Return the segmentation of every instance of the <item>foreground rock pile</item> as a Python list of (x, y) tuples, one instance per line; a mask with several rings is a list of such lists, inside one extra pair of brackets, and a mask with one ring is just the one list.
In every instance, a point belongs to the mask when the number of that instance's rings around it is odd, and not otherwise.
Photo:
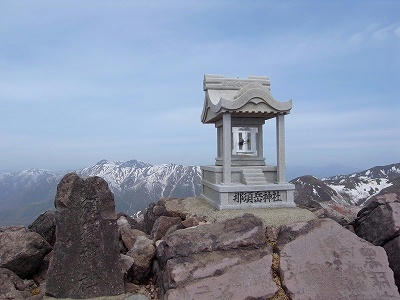
[(0, 299), (41, 299), (44, 295), (57, 297), (88, 298), (99, 296), (110, 296), (106, 299), (284, 299), (400, 299), (392, 269), (396, 272), (396, 256), (398, 252), (398, 198), (377, 199), (359, 213), (357, 220), (352, 223), (358, 236), (331, 219), (317, 217), (308, 211), (296, 208), (291, 209), (227, 211), (216, 211), (199, 198), (173, 199), (163, 199), (150, 205), (141, 217), (135, 218), (119, 213), (115, 214), (113, 197), (105, 181), (97, 177), (84, 180), (73, 174), (67, 174), (59, 184), (56, 199), (56, 212), (45, 212), (27, 229), (23, 227), (1, 227), (0, 232)]

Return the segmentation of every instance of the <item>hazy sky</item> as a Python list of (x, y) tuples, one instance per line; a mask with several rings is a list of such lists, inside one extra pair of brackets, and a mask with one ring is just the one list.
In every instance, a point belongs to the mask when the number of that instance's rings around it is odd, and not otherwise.
[[(265, 75), (270, 78), (273, 97), (282, 101), (293, 99), (294, 108), (287, 118), (287, 162), (289, 167), (360, 169), (400, 161), (400, 1), (148, 1), (70, 1), (29, 1), (1, 0), (0, 5), (0, 170), (17, 170), (29, 168), (72, 169), (90, 165), (101, 159), (118, 160), (136, 159), (154, 163), (208, 164), (214, 161), (216, 144), (215, 129), (212, 125), (203, 125), (200, 120), (204, 96), (202, 82), (204, 73), (243, 77), (251, 75)], [(274, 122), (270, 121), (264, 134), (266, 159), (270, 164), (275, 161), (275, 143)]]

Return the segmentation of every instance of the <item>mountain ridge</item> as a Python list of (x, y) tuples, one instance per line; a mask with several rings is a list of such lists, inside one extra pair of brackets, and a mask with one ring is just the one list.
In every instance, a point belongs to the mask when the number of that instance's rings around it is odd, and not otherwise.
[[(126, 161), (114, 161), (103, 159), (93, 165), (74, 171), (82, 177), (99, 176), (105, 179), (114, 194), (117, 210), (130, 214), (143, 209), (150, 203), (162, 198), (175, 197), (187, 197), (200, 194), (201, 188), (201, 172), (199, 166), (186, 166), (175, 164), (163, 164), (155, 165), (134, 159)], [(291, 181), (296, 185), (295, 201), (299, 205), (306, 203), (331, 201), (344, 205), (362, 205), (372, 197), (384, 189), (391, 186), (394, 179), (400, 176), (400, 163), (395, 163), (383, 166), (376, 166), (366, 170), (345, 175), (338, 175), (319, 179), (311, 175), (297, 177)], [(0, 225), (20, 223), (21, 224), (29, 224), (38, 214), (47, 209), (52, 209), (57, 185), (65, 173), (42, 169), (29, 169), (16, 172), (6, 172), (0, 173)]]

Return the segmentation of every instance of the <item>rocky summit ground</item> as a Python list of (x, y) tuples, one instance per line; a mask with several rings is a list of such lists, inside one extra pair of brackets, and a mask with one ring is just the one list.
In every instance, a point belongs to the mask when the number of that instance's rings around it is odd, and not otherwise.
[(399, 269), (398, 246), (400, 208), (398, 194), (390, 190), (373, 198), (360, 212), (333, 204), (300, 208), (255, 209), (218, 211), (200, 198), (169, 198), (150, 204), (140, 217), (133, 218), (122, 213), (116, 214), (113, 196), (104, 180), (98, 177), (83, 179), (74, 174), (67, 174), (57, 187), (56, 212), (48, 211), (35, 220), (29, 228), (12, 226), (0, 228), (0, 299), (129, 299), (133, 300), (156, 299), (369, 299), (400, 299), (398, 288)]

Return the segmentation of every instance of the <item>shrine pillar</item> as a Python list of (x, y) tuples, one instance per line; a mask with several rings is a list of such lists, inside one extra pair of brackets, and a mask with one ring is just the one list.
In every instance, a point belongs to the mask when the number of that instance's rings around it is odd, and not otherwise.
[(231, 184), (231, 158), (232, 152), (231, 147), (231, 132), (232, 128), (231, 123), (231, 115), (229, 112), (225, 112), (224, 114), (223, 112), (223, 122), (222, 127), (223, 125), (223, 184)]
[(285, 172), (286, 174), (285, 161), (285, 132), (284, 115), (277, 115), (276, 118), (276, 135), (277, 165), (277, 183), (284, 183), (286, 182), (286, 178)]

